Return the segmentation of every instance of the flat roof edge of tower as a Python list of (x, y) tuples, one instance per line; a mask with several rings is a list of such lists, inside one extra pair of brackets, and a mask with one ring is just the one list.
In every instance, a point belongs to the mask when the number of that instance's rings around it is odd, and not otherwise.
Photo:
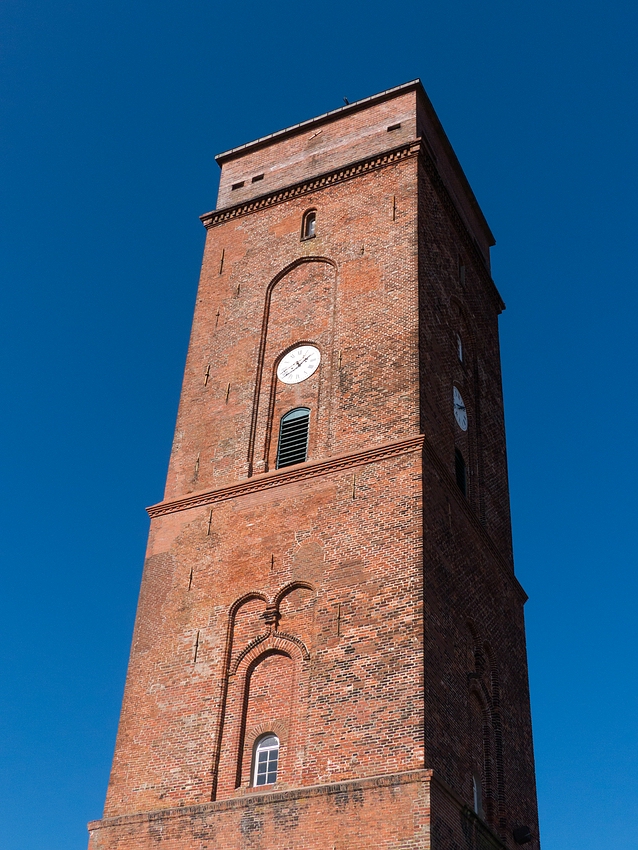
[(333, 119), (334, 117), (355, 112), (392, 97), (399, 93), (420, 88), (424, 91), (421, 81), (419, 78), (348, 104), (307, 120), (287, 127), (223, 152), (216, 155), (215, 159), (220, 166), (226, 161), (251, 150), (257, 149), (289, 135), (294, 135), (307, 129)]
[(286, 138), (331, 121), (338, 117), (356, 112), (410, 91), (415, 91), (421, 99), (424, 108), (452, 169), (456, 176), (479, 225), (483, 229), (489, 246), (495, 245), (496, 241), (462, 167), (420, 78), (410, 81), (322, 114), (307, 120), (287, 127), (218, 154), (215, 159), (220, 167), (226, 162)]

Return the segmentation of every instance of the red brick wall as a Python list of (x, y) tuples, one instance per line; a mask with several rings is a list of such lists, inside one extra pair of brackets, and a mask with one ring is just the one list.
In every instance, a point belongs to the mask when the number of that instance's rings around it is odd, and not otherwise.
[[(164, 503), (151, 509), (152, 523), (104, 823), (94, 827), (93, 850), (213, 847), (218, 834), (228, 847), (264, 847), (281, 835), (290, 848), (417, 847), (455, 848), (477, 840), (496, 848), (495, 832), (511, 847), (511, 829), (522, 822), (537, 830), (523, 616), (524, 595), (513, 574), (497, 321), (502, 304), (487, 270), (491, 236), (425, 96), (416, 87), (225, 157), (219, 199), (251, 203), (207, 217), (209, 228)], [(311, 409), (308, 461), (300, 466), (273, 470), (280, 417), (301, 404)], [(254, 742), (268, 731), (281, 739), (280, 773), (270, 798), (250, 784)], [(321, 352), (321, 366), (310, 379), (293, 386), (276, 380), (278, 359), (298, 343), (313, 343)], [(253, 184), (233, 192), (231, 183), (262, 168), (259, 192), (312, 178), (311, 188), (258, 199)], [(469, 423), (466, 433), (454, 421), (451, 392), (456, 384), (467, 406)], [(471, 814), (473, 774), (481, 776), (486, 825)], [(454, 448), (467, 459), (468, 497), (462, 495), (454, 479)], [(431, 767), (441, 779), (438, 808), (429, 809), (429, 776), (410, 774)], [(301, 219), (308, 208), (317, 209), (316, 238), (301, 240)], [(338, 792), (315, 790), (336, 783), (354, 783), (341, 807)], [(412, 139), (418, 125), (429, 136), (427, 144)], [(457, 333), (463, 338), (463, 361), (457, 355)], [(342, 165), (366, 157), (350, 172)], [(385, 128), (399, 118), (400, 132)]]
[[(414, 139), (416, 135), (416, 91), (400, 93), (392, 99), (370, 105), (361, 110), (346, 109), (333, 115), (329, 121), (317, 122), (311, 127), (301, 127), (298, 133), (288, 134), (268, 145), (238, 151), (238, 155), (219, 158), (223, 166), (217, 201), (217, 208), (225, 207), (289, 185), (381, 152)], [(264, 174), (263, 180), (252, 182), (252, 177)], [(232, 186), (244, 181), (244, 186), (233, 191)], [(387, 128), (398, 123), (402, 126), (391, 131)]]
[(460, 848), (481, 848), (485, 850), (503, 850), (503, 844), (450, 789), (428, 770), (405, 773), (283, 792), (255, 794), (207, 804), (123, 817), (90, 824), (90, 850), (147, 850), (160, 846), (165, 850), (209, 850), (222, 846), (231, 850), (264, 850), (269, 847), (281, 846), (294, 850), (312, 850), (326, 847), (342, 850), (456, 850)]
[[(289, 753), (297, 783), (310, 784), (423, 766), (423, 695), (421, 537), (421, 459), (417, 449), (385, 461), (365, 464), (213, 504), (211, 532), (208, 536), (209, 507), (174, 513), (155, 519), (149, 547), (164, 550), (150, 556), (145, 573), (106, 813), (112, 815), (209, 800), (213, 789), (211, 766), (220, 750), (218, 790), (222, 797), (234, 791), (244, 697), (244, 680), (248, 664), (273, 648), (291, 655), (298, 679), (295, 693), (300, 707), (294, 754)], [(166, 564), (162, 594), (145, 592), (159, 580), (158, 566)], [(269, 605), (280, 615), (276, 634), (264, 617)], [(286, 588), (301, 583), (308, 587), (286, 595)], [(393, 500), (387, 500), (388, 486), (394, 490)], [(243, 653), (261, 638), (248, 657)]]
[[(333, 455), (419, 432), (416, 204), (416, 159), (409, 159), (331, 188), (212, 228), (208, 234), (165, 497), (170, 500), (191, 492), (229, 484), (248, 474), (250, 461), (254, 472), (263, 471), (263, 449), (267, 436), (268, 407), (276, 360), (287, 347), (298, 341), (315, 341), (323, 353), (321, 373), (294, 389), (279, 385), (278, 398), (298, 398), (314, 389), (321, 395), (312, 419), (311, 438), (321, 440), (308, 459)], [(311, 206), (317, 208), (317, 237), (300, 242), (302, 213)]]

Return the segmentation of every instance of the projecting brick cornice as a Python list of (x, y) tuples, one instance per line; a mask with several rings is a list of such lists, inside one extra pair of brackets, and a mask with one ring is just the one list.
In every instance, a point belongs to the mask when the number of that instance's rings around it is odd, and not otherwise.
[(393, 164), (411, 157), (419, 156), (447, 212), (468, 252), (476, 260), (476, 266), (496, 301), (499, 310), (503, 310), (505, 306), (486, 266), (486, 260), (460, 214), (455, 203), (440, 174), (433, 155), (426, 141), (420, 137), (411, 142), (368, 158), (351, 163), (345, 166), (257, 197), (236, 205), (207, 213), (199, 217), (207, 230), (226, 222), (252, 213), (337, 184)]
[(237, 484), (171, 501), (159, 503), (148, 508), (147, 511), (152, 518), (176, 512), (203, 506), (295, 482), (383, 460), (422, 449), (424, 437), (420, 435), (405, 440), (386, 443), (364, 451), (336, 456), (324, 461), (310, 462), (281, 470), (276, 470), (250, 478)]
[(406, 158), (418, 155), (421, 149), (421, 140), (417, 139), (412, 142), (363, 160), (357, 161), (348, 165), (258, 197), (237, 205), (205, 214), (200, 217), (207, 230), (222, 223), (321, 189), (352, 179), (361, 175), (393, 164)]
[(311, 462), (254, 476), (239, 483), (214, 490), (202, 492), (176, 500), (162, 502), (146, 508), (151, 518), (209, 505), (250, 494), (298, 482), (384, 460), (405, 454), (420, 451), (427, 457), (451, 496), (490, 551), (506, 576), (514, 581), (523, 603), (528, 597), (513, 573), (512, 567), (503, 556), (482, 524), (467, 499), (463, 496), (450, 472), (442, 462), (434, 448), (424, 434), (408, 439), (381, 444), (365, 451), (339, 455), (323, 461)]

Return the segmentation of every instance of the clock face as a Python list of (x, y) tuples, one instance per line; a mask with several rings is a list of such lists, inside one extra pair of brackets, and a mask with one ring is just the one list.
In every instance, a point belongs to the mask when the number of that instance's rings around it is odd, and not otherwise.
[(310, 345), (301, 345), (288, 352), (282, 359), (279, 364), (277, 370), (277, 376), (282, 383), (291, 384), (299, 383), (310, 377), (317, 369), (320, 363), (321, 357), (319, 350), (315, 347)]
[(467, 431), (468, 424), (467, 411), (460, 393), (456, 385), (453, 389), (454, 414), (458, 425), (463, 431)]

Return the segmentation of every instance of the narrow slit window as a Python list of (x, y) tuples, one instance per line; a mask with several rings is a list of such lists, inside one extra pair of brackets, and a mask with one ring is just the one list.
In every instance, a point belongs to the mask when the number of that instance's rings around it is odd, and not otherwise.
[(400, 122), (388, 126), (386, 131), (390, 132), (398, 129), (402, 127)]
[(280, 468), (304, 462), (307, 458), (310, 410), (304, 407), (291, 410), (281, 418), (276, 468)]
[(463, 362), (463, 345), (462, 340), (459, 334), (458, 333), (456, 337), (457, 343), (457, 352), (458, 358), (460, 362)]
[(467, 495), (467, 474), (465, 461), (460, 451), (456, 448), (455, 453), (455, 472), (457, 484), (464, 495)]
[(275, 783), (277, 779), (278, 766), (280, 743), (277, 736), (272, 734), (261, 738), (258, 742), (255, 749), (253, 779), (254, 786), (262, 786)]
[(245, 181), (240, 181), (233, 184), (232, 183), (231, 190), (234, 190), (232, 191), (239, 189), (243, 187)]
[(315, 237), (316, 233), (316, 210), (309, 210), (304, 214), (302, 226), (302, 239), (309, 239)]

